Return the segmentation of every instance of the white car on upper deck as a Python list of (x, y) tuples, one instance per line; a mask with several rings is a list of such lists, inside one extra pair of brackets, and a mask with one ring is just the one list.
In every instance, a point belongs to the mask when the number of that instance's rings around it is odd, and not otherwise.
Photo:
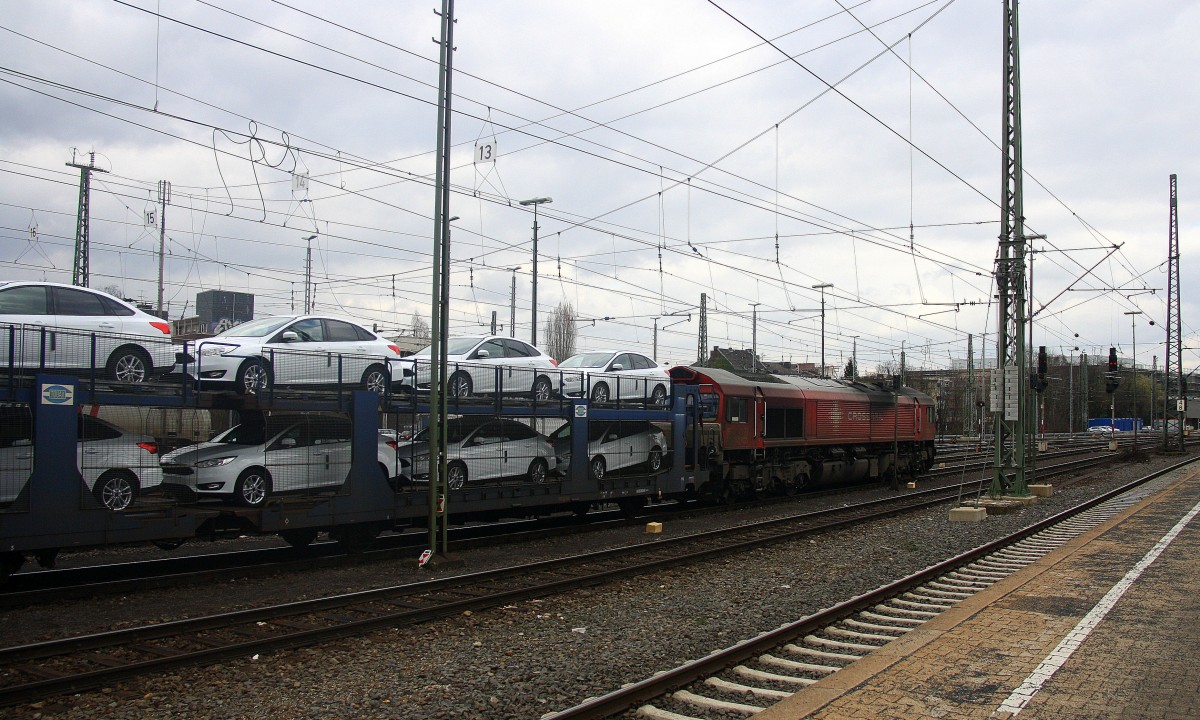
[[(513, 337), (489, 336), (450, 337), (447, 341), (446, 391), (449, 396), (461, 398), (476, 394), (528, 394), (539, 400), (549, 400), (559, 379), (555, 361), (547, 353), (532, 345)], [(429, 346), (410, 356), (391, 362), (392, 376), (403, 390), (429, 392), (433, 348)]]
[(606, 349), (578, 353), (560, 363), (558, 367), (563, 370), (562, 381), (560, 392), (567, 397), (587, 397), (592, 403), (621, 402), (636, 402), (657, 405), (665, 405), (670, 393), (671, 381), (667, 368), (659, 365), (647, 356), (629, 349)]
[(388, 362), (399, 358), (400, 352), (396, 345), (355, 323), (340, 318), (316, 315), (287, 315), (260, 318), (237, 325), (211, 338), (198, 342), (194, 349), (195, 363), (190, 370), (198, 377), (202, 387), (229, 387), (240, 393), (255, 394), (272, 386), (299, 385), (350, 385), (383, 394), (389, 384)]

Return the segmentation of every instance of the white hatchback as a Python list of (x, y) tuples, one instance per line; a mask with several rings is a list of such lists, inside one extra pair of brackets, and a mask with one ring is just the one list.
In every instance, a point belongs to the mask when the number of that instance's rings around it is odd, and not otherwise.
[[(663, 467), (664, 457), (668, 450), (666, 435), (660, 429), (646, 421), (590, 421), (589, 426), (588, 451), (588, 471), (591, 478), (601, 481), (608, 472), (641, 466), (648, 474), (658, 473)], [(565, 473), (569, 468), (571, 457), (571, 423), (567, 422), (548, 437), (554, 447), (560, 470)]]
[[(549, 440), (530, 426), (516, 420), (477, 416), (466, 416), (446, 420), (447, 466), (447, 486), (453, 490), (462, 489), (466, 483), (522, 476), (535, 483), (544, 483), (556, 466), (555, 451)], [(401, 463), (401, 472), (414, 482), (429, 482), (429, 428), (415, 434), (412, 443), (398, 445), (397, 454)]]
[(108, 380), (124, 383), (142, 383), (173, 368), (177, 360), (177, 348), (172, 344), (170, 324), (101, 291), (63, 284), (44, 282), (0, 281), (0, 366), (29, 370), (46, 369), (82, 374), (97, 370)]
[[(349, 477), (352, 452), (352, 425), (348, 417), (313, 414), (277, 414), (262, 419), (252, 418), (217, 435), (207, 442), (181, 448), (162, 456), (163, 490), (167, 495), (186, 502), (207, 497), (222, 497), (246, 507), (261, 507), (269, 497), (282, 493), (341, 487)], [(400, 474), (395, 442), (380, 434), (377, 439), (377, 460), (382, 478), (387, 481)]]
[(231, 387), (238, 393), (255, 394), (274, 386), (301, 385), (355, 385), (383, 395), (390, 381), (387, 362), (399, 358), (400, 352), (396, 345), (357, 324), (339, 318), (308, 315), (289, 315), (260, 318), (237, 325), (209, 339), (198, 342), (195, 348), (196, 363), (193, 371), (203, 387)]
[(563, 370), (577, 371), (577, 374), (563, 374), (561, 391), (564, 396), (587, 397), (591, 402), (602, 403), (614, 401), (625, 402), (643, 402), (655, 405), (665, 405), (672, 385), (667, 369), (640, 353), (622, 349), (578, 353), (560, 363), (558, 367)]
[[(495, 336), (474, 336), (447, 339), (447, 394), (452, 397), (464, 398), (473, 394), (530, 394), (538, 400), (550, 399), (558, 380), (555, 361), (547, 354), (534, 346), (514, 338)], [(426, 347), (413, 355), (392, 363), (394, 377), (398, 378), (402, 389), (429, 391), (431, 371), (431, 347)]]

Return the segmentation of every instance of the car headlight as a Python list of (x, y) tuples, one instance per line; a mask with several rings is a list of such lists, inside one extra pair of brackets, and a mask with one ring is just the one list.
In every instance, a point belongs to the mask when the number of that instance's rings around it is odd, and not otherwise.
[(199, 354), (201, 357), (208, 356), (223, 356), (239, 348), (238, 346), (230, 345), (222, 345), (213, 344), (204, 346), (199, 350)]
[(223, 457), (209, 459), (196, 462), (193, 466), (197, 468), (207, 468), (223, 466), (231, 462), (236, 459), (236, 456), (227, 456)]

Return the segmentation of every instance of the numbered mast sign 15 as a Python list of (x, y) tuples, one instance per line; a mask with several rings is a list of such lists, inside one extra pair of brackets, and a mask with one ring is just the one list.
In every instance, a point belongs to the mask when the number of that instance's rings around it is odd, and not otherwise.
[(496, 139), (486, 141), (478, 142), (475, 146), (474, 162), (477, 164), (482, 163), (494, 162), (498, 154), (498, 148)]

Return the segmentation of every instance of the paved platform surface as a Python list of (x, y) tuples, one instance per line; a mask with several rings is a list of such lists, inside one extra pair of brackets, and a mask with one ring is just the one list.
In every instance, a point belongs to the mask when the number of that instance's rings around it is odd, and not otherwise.
[(1189, 720), (1200, 717), (1200, 472), (1193, 467), (1156, 481), (1159, 492), (1005, 580), (955, 606), (900, 639), (754, 717), (758, 720), (928, 718), (962, 719), (1019, 717), (1043, 720), (1118, 718)]

